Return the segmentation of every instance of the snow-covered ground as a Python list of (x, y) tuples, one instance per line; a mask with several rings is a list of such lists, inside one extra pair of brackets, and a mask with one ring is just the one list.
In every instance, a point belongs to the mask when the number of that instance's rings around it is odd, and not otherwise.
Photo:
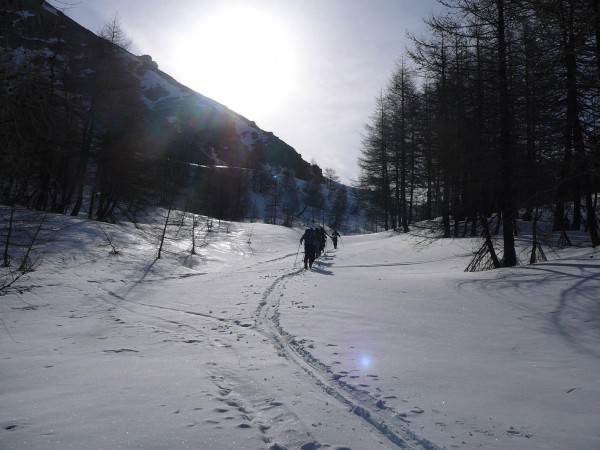
[[(343, 237), (337, 250), (330, 248), (310, 272), (301, 268), (300, 230), (257, 224), (216, 224), (192, 257), (183, 230), (156, 261), (157, 243), (149, 227), (113, 226), (55, 215), (47, 219), (34, 251), (43, 256), (37, 269), (0, 295), (0, 448), (5, 449), (133, 449), (391, 449), (395, 448), (600, 449), (600, 262), (592, 250), (579, 245), (560, 252), (560, 259), (532, 266), (475, 273), (463, 272), (477, 243), (469, 240), (424, 241), (414, 236), (388, 233)], [(120, 253), (113, 256), (108, 238)]]

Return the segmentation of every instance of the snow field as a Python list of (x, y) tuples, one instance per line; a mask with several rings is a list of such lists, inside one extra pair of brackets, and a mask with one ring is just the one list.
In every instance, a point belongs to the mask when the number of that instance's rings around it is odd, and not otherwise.
[(600, 371), (599, 264), (592, 249), (578, 247), (561, 251), (561, 259), (530, 266), (472, 274), (463, 272), (477, 243), (469, 240), (426, 241), (417, 236), (388, 234), (343, 236), (336, 251), (329, 249), (309, 272), (302, 269), (298, 243), (302, 231), (260, 224), (221, 223), (204, 235), (197, 255), (190, 255), (184, 231), (166, 247), (164, 257), (156, 261), (156, 237), (147, 224), (139, 227), (100, 225), (121, 253), (109, 256), (111, 248), (97, 223), (53, 215), (36, 249), (43, 262), (15, 287), (0, 295), (0, 314), (4, 330), (0, 338), (0, 447), (10, 449), (116, 448), (291, 449), (479, 448), (494, 449), (586, 449), (599, 447), (600, 389), (596, 376)]

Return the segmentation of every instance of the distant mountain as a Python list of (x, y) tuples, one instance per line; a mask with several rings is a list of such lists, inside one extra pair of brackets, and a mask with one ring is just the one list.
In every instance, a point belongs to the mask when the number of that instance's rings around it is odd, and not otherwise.
[(137, 56), (86, 29), (46, 2), (38, 0), (0, 0), (0, 203), (21, 205), (55, 213), (87, 216), (97, 220), (113, 220), (148, 207), (174, 207), (227, 220), (263, 220), (269, 223), (289, 224), (314, 221), (340, 225), (347, 210), (356, 207), (355, 191), (323, 176), (320, 168), (303, 160), (295, 150), (272, 133), (262, 130), (252, 121), (183, 85), (161, 70), (150, 55)]
[[(183, 85), (161, 70), (149, 55), (136, 56), (120, 48), (115, 48), (116, 56), (126, 64), (128, 70), (119, 74), (129, 78), (130, 89), (135, 88), (139, 90), (139, 98), (146, 107), (144, 121), (153, 128), (147, 135), (153, 136), (155, 130), (185, 133), (188, 147), (184, 155), (191, 162), (200, 164), (234, 166), (253, 169), (262, 169), (276, 167), (292, 171), (298, 178), (308, 181), (315, 176), (322, 177), (321, 169), (307, 162), (290, 146), (274, 135), (259, 128), (256, 124), (219, 103)], [(3, 49), (3, 60), (12, 58), (14, 64), (25, 63), (47, 65), (52, 59), (56, 67), (59, 61), (68, 62), (71, 79), (77, 80), (71, 86), (71, 95), (89, 93), (98, 88), (98, 81), (94, 74), (97, 70), (98, 50), (100, 37), (80, 25), (44, 1), (26, 0), (0, 0), (0, 11), (2, 18), (0, 45)], [(163, 154), (170, 141), (161, 138), (152, 140), (155, 144), (150, 151), (155, 154)]]

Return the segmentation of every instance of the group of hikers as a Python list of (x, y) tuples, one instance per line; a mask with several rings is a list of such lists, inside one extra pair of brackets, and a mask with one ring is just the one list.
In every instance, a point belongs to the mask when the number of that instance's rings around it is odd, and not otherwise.
[(332, 234), (328, 234), (322, 226), (314, 226), (306, 229), (303, 235), (300, 239), (300, 244), (304, 243), (304, 269), (312, 268), (315, 259), (321, 256), (325, 249), (327, 237), (330, 237), (333, 243), (334, 249), (337, 249), (337, 243), (340, 236), (336, 229), (334, 227)]

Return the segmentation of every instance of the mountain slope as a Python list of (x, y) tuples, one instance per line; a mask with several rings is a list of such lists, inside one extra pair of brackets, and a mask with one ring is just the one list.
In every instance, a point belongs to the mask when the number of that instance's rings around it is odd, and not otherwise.
[[(0, 47), (0, 76), (5, 106), (1, 112), (6, 117), (22, 114), (21, 107), (26, 106), (30, 112), (36, 110), (36, 99), (44, 95), (43, 105), (50, 110), (35, 123), (46, 121), (43, 132), (52, 134), (54, 140), (48, 146), (79, 147), (76, 151), (85, 152), (92, 150), (106, 134), (113, 133), (112, 142), (119, 141), (119, 146), (139, 147), (130, 151), (142, 158), (157, 159), (169, 155), (170, 159), (209, 166), (231, 166), (259, 170), (278, 168), (306, 181), (322, 177), (321, 169), (307, 162), (290, 146), (271, 133), (260, 129), (255, 123), (232, 111), (223, 105), (186, 87), (158, 68), (149, 55), (136, 56), (108, 42), (81, 26), (45, 1), (21, 0), (0, 0)], [(11, 130), (3, 130), (2, 137), (9, 141), (13, 138)], [(127, 129), (132, 135), (124, 138)], [(31, 130), (41, 135), (42, 130)]]

